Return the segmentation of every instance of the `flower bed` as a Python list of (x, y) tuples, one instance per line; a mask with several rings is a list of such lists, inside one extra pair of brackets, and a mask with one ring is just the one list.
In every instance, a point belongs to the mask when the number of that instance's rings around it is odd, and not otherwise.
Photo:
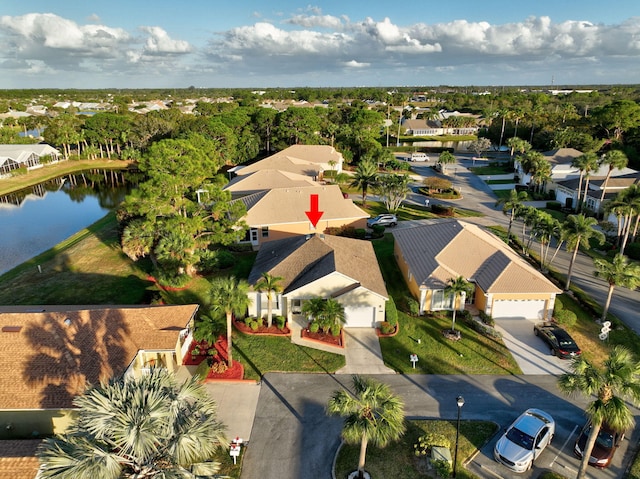
[(247, 334), (265, 335), (284, 336), (290, 336), (291, 332), (287, 325), (285, 324), (284, 328), (280, 329), (274, 325), (270, 327), (265, 325), (259, 326), (258, 330), (254, 330), (242, 321), (234, 319), (234, 326), (241, 332)]
[(344, 348), (344, 333), (342, 329), (338, 336), (321, 332), (311, 332), (307, 329), (301, 329), (301, 337), (307, 340), (314, 341), (331, 346), (339, 347), (340, 348)]

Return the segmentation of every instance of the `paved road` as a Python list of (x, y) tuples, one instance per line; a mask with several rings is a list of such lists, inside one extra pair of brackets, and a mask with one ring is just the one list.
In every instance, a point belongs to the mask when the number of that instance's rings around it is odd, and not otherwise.
[[(350, 377), (345, 375), (269, 373), (264, 377), (252, 432), (251, 445), (247, 448), (242, 475), (242, 479), (327, 479), (331, 477), (332, 460), (338, 448), (342, 422), (340, 418), (328, 417), (325, 412), (326, 403), (334, 390), (350, 386)], [(532, 472), (518, 476), (526, 478), (535, 477), (541, 469), (553, 469), (566, 475), (579, 464), (571, 453), (576, 434), (583, 421), (583, 408), (587, 401), (581, 397), (568, 399), (557, 390), (556, 377), (550, 375), (532, 376), (474, 376), (376, 375), (376, 379), (389, 384), (394, 392), (404, 399), (407, 418), (435, 418), (456, 419), (456, 397), (462, 394), (465, 400), (461, 418), (491, 420), (504, 428), (527, 407), (538, 407), (551, 413), (557, 423), (557, 432), (553, 442), (537, 462)], [(497, 435), (482, 450), (468, 466), (481, 477), (513, 477), (510, 471), (492, 460), (492, 451)], [(590, 469), (588, 476), (597, 479), (620, 478), (631, 455), (626, 453), (630, 445), (638, 443), (638, 433), (634, 432), (631, 438), (625, 439), (612, 467), (604, 471)]]

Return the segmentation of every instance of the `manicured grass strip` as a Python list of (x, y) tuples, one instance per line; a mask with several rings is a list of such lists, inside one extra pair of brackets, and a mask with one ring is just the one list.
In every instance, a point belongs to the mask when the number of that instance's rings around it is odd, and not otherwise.
[[(400, 441), (391, 444), (384, 448), (378, 448), (370, 445), (367, 450), (365, 469), (374, 478), (390, 478), (417, 479), (429, 477), (426, 473), (426, 462), (428, 458), (424, 456), (417, 457), (414, 453), (414, 445), (420, 436), (430, 432), (442, 434), (449, 439), (452, 459), (454, 455), (456, 428), (456, 421), (430, 420), (412, 420), (407, 422), (407, 431)], [(485, 444), (499, 429), (495, 423), (487, 421), (461, 421), (458, 448), (458, 460), (457, 477), (465, 479), (475, 477), (463, 468), (463, 463)], [(344, 445), (341, 449), (338, 456), (335, 470), (337, 479), (346, 479), (351, 472), (357, 469), (359, 450), (359, 445)]]
[(289, 337), (261, 336), (246, 334), (234, 330), (233, 342), (234, 360), (239, 360), (245, 367), (245, 379), (254, 379), (259, 380), (264, 373), (271, 372), (332, 373), (345, 366), (346, 362), (343, 355), (326, 352), (293, 344)]
[(486, 184), (513, 184), (515, 180), (511, 179), (499, 179), (497, 180), (488, 180), (487, 179)]
[(515, 173), (513, 167), (509, 166), (508, 161), (503, 164), (498, 166), (473, 166), (468, 169), (476, 175), (495, 175)]

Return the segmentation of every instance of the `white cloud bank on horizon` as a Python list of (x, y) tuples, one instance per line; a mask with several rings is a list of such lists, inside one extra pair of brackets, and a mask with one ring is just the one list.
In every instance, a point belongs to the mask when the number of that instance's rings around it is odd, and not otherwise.
[[(368, 17), (360, 21), (318, 13), (311, 15), (296, 15), (284, 20), (281, 25), (265, 21), (237, 27), (212, 35), (205, 45), (195, 46), (184, 40), (173, 39), (162, 26), (139, 26), (136, 32), (94, 23), (82, 25), (54, 14), (33, 13), (16, 17), (0, 16), (0, 41), (5, 47), (0, 54), (0, 88), (35, 87), (75, 87), (69, 75), (82, 76), (84, 88), (186, 86), (190, 85), (228, 87), (253, 86), (308, 86), (475, 84), (526, 84), (547, 83), (555, 72), (564, 83), (625, 83), (638, 82), (640, 67), (640, 17), (632, 17), (617, 25), (596, 24), (585, 21), (552, 22), (550, 17), (530, 17), (520, 22), (499, 25), (461, 20), (434, 24), (417, 23), (406, 26), (396, 25), (388, 17), (380, 22)], [(173, 82), (168, 85), (153, 82)]]

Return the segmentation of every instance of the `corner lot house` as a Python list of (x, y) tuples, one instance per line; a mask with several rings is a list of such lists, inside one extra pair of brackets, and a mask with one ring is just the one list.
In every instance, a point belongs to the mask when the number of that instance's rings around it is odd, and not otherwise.
[[(260, 249), (253, 268), (249, 276), (249, 285), (255, 285), (264, 273), (282, 277), (281, 286), (283, 290), (273, 301), (273, 314), (285, 316), (289, 322), (298, 321), (301, 325), (307, 326), (300, 312), (304, 301), (315, 297), (334, 298), (345, 307), (346, 327), (375, 327), (385, 319), (385, 304), (388, 296), (372, 245), (366, 241), (328, 235), (310, 235), (293, 237), (267, 243)], [(267, 293), (254, 290), (249, 294), (252, 300), (248, 315), (262, 317), (267, 315)]]
[(448, 279), (462, 276), (475, 286), (474, 294), (465, 300), (495, 319), (511, 318), (544, 319), (551, 317), (556, 295), (562, 292), (498, 238), (478, 226), (459, 221), (440, 221), (432, 224), (394, 231), (396, 260), (411, 291), (420, 304), (420, 312), (453, 309), (453, 296), (444, 294)]
[[(351, 199), (345, 198), (338, 185), (312, 186), (292, 188), (278, 188), (267, 190), (234, 200), (244, 202), (248, 213), (242, 218), (250, 228), (244, 241), (250, 243), (256, 249), (260, 248), (264, 243), (296, 235), (306, 235), (323, 232), (329, 227), (344, 227), (365, 228), (368, 214), (355, 205)], [(305, 212), (310, 211), (311, 195), (318, 195), (318, 209), (324, 213), (314, 228)]]

